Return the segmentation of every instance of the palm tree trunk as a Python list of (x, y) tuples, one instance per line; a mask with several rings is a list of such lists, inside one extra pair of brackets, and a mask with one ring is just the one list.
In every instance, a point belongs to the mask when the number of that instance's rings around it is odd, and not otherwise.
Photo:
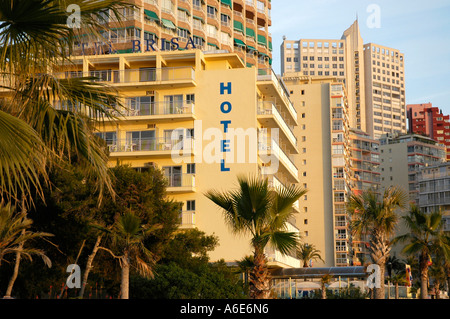
[(377, 264), (380, 266), (380, 286), (379, 288), (375, 287), (375, 299), (385, 299), (385, 291), (384, 276), (385, 272), (384, 267), (385, 267), (385, 263), (382, 262)]
[(130, 266), (128, 253), (127, 250), (121, 260), (122, 267), (121, 288), (121, 299), (129, 299), (129, 276)]
[(269, 299), (270, 295), (270, 278), (265, 256), (262, 248), (255, 244), (254, 259), (254, 267), (250, 274), (250, 297), (253, 299)]
[[(19, 250), (16, 254), (14, 270), (9, 282), (7, 288), (5, 295), (5, 297), (11, 297), (12, 290), (15, 282), (17, 278), (19, 270), (21, 258), (21, 256), (20, 249), (21, 251), (24, 245), (24, 241), (19, 244)], [(25, 205), (25, 198), (22, 194), (21, 207), (22, 205), (22, 211), (23, 213), (27, 213), (27, 211)], [(22, 230), (22, 235), (24, 235), (26, 230)]]
[(399, 299), (399, 285), (397, 281), (395, 284), (395, 299)]
[(94, 259), (99, 248), (102, 237), (102, 235), (101, 235), (99, 236), (98, 236), (95, 244), (93, 248), (92, 252), (89, 256), (86, 264), (86, 268), (84, 273), (83, 276), (81, 288), (79, 294), (79, 298), (83, 298), (84, 293), (90, 271), (91, 271)]
[[(16, 255), (14, 268), (13, 273), (11, 277), (6, 290), (5, 297), (7, 298), (11, 297), (11, 295), (14, 283), (17, 278), (19, 270), (21, 257), (21, 253), (17, 251)], [(23, 247), (23, 243), (22, 241), (19, 245), (19, 249), (20, 251)], [(22, 234), (25, 232), (23, 229)]]
[(428, 268), (427, 261), (428, 261), (426, 253), (422, 253), (420, 257), (420, 269), (421, 287), (420, 298), (423, 299), (428, 299)]

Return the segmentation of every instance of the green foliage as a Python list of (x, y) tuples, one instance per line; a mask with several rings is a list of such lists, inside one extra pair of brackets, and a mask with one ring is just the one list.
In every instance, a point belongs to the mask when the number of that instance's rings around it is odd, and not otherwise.
[(215, 263), (210, 263), (206, 253), (211, 250), (216, 246), (218, 242), (216, 236), (207, 236), (202, 232), (194, 229), (179, 232), (168, 246), (165, 252), (164, 257), (155, 269), (155, 278), (150, 280), (135, 276), (131, 278), (130, 287), (130, 298), (155, 299), (239, 299), (246, 298), (246, 293), (242, 282), (233, 270), (222, 261)]

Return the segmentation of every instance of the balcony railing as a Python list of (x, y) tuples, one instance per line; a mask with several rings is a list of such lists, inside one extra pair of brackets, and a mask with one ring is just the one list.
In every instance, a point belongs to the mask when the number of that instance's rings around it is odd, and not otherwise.
[(276, 75), (272, 69), (268, 68), (269, 69), (259, 69), (258, 72), (258, 76), (257, 80), (260, 81), (271, 81), (274, 85), (280, 95), (292, 117), (296, 120), (297, 120), (297, 113), (292, 103), (289, 98), (289, 96), (286, 89), (284, 85)]
[(266, 101), (264, 101), (259, 103), (258, 110), (258, 114), (263, 115), (268, 114), (272, 114), (279, 123), (282, 128), (287, 136), (291, 141), (294, 145), (297, 145), (297, 139), (294, 134), (292, 129), (286, 122), (279, 111), (273, 103)]
[(167, 188), (168, 187), (195, 187), (195, 175), (191, 174), (172, 174), (170, 175), (165, 175), (165, 177), (168, 182)]
[(271, 150), (270, 151), (270, 153), (275, 155), (283, 164), (292, 175), (297, 179), (298, 177), (298, 170), (294, 163), (290, 158), (279, 146), (276, 142), (272, 140), (271, 146), (265, 143), (259, 143), (258, 146), (258, 150), (263, 151)]
[(112, 142), (108, 146), (110, 153), (123, 152), (143, 152), (162, 151), (183, 150), (188, 151), (193, 150), (193, 139), (188, 138), (181, 140), (174, 140), (159, 138), (132, 138), (128, 139), (120, 139)]
[(182, 228), (187, 227), (191, 227), (195, 226), (195, 211), (182, 211), (180, 214), (179, 218), (180, 222), (180, 227)]
[(147, 103), (137, 102), (133, 104), (128, 100), (127, 104), (128, 108), (124, 113), (125, 116), (146, 116), (159, 115), (194, 114), (194, 104), (192, 101), (170, 102), (153, 102)]
[[(96, 81), (114, 83), (142, 83), (147, 82), (170, 81), (195, 81), (195, 72), (193, 67), (171, 67), (169, 68), (144, 68), (136, 69), (114, 70), (100, 70), (90, 71), (86, 76), (97, 77)], [(60, 75), (66, 78), (76, 77), (80, 77), (82, 76), (80, 72), (72, 72), (68, 71)]]

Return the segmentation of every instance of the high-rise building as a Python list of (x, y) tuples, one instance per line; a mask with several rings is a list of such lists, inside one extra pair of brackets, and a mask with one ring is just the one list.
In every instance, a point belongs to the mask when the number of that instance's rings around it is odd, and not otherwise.
[(365, 84), (367, 133), (377, 139), (384, 134), (394, 133), (395, 134), (404, 134), (407, 132), (406, 123), (406, 116), (404, 58), (404, 54), (398, 50), (375, 44), (369, 43), (364, 46), (364, 63), (366, 78)]
[(450, 115), (444, 115), (438, 107), (433, 107), (431, 103), (425, 103), (423, 104), (411, 104), (407, 105), (407, 115), (409, 132), (428, 136), (440, 143), (446, 145), (447, 149), (447, 161), (450, 160)]
[(283, 75), (295, 72), (299, 72), (306, 76), (322, 77), (333, 76), (339, 81), (345, 84), (348, 94), (350, 127), (366, 132), (373, 138), (378, 139), (382, 134), (391, 133), (406, 133), (406, 126), (404, 62), (404, 55), (398, 50), (370, 43), (364, 45), (357, 20), (343, 33), (341, 39), (316, 39), (284, 40), (281, 46), (281, 71)]
[(300, 201), (300, 213), (297, 223), (305, 241), (320, 250), (326, 266), (344, 266), (357, 265), (362, 259), (361, 254), (367, 253), (363, 238), (352, 238), (349, 227), (350, 219), (346, 207), (351, 192), (357, 193), (370, 189), (378, 191), (379, 185), (379, 162), (378, 143), (364, 132), (349, 128), (349, 106), (346, 91), (343, 83), (332, 77), (313, 77), (297, 73), (288, 73), (283, 78), (298, 114), (299, 123), (294, 132), (299, 142), (299, 154), (295, 156), (301, 182), (308, 191), (307, 196)]
[[(123, 97), (123, 117), (119, 117), (119, 121), (106, 121), (99, 129), (98, 134), (105, 139), (110, 153), (110, 165), (114, 166), (118, 162), (129, 165), (138, 170), (144, 170), (150, 166), (156, 166), (164, 172), (168, 182), (167, 192), (169, 196), (183, 203), (183, 210), (180, 214), (180, 228), (197, 228), (209, 235), (215, 234), (219, 239), (219, 246), (210, 255), (212, 260), (224, 259), (232, 262), (252, 253), (249, 238), (233, 234), (226, 224), (220, 209), (203, 194), (209, 190), (229, 191), (237, 187), (237, 175), (262, 175), (269, 178), (272, 186), (279, 189), (288, 185), (299, 183), (298, 170), (292, 157), (298, 153), (297, 140), (292, 130), (297, 124), (297, 113), (291, 102), (284, 86), (271, 69), (259, 70), (247, 67), (235, 53), (219, 54), (205, 54), (199, 50), (186, 50), (73, 57), (72, 63), (60, 70), (60, 77), (71, 77), (92, 75), (116, 88)], [(299, 267), (299, 260), (291, 256), (285, 256), (268, 246), (265, 253), (272, 267)], [(299, 232), (293, 219), (287, 226), (290, 231)]]
[(206, 51), (236, 52), (247, 66), (255, 66), (259, 68), (266, 68), (270, 66), (272, 55), (272, 39), (269, 33), (271, 4), (271, 0), (142, 0), (133, 0), (135, 5), (124, 9), (120, 12), (122, 16), (120, 24), (116, 19), (110, 19), (106, 14), (100, 22), (105, 27), (98, 31), (101, 35), (100, 39), (90, 36), (84, 32), (76, 44), (74, 53), (86, 55), (160, 51), (165, 50), (183, 50), (196, 48)]

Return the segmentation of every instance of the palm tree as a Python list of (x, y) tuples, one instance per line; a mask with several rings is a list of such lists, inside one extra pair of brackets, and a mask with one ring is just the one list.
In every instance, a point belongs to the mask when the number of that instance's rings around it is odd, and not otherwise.
[(421, 290), (420, 295), (421, 299), (428, 299), (428, 269), (432, 262), (431, 257), (433, 253), (438, 253), (445, 257), (445, 261), (450, 261), (450, 239), (448, 235), (444, 234), (443, 229), (443, 216), (441, 212), (423, 213), (417, 206), (412, 205), (408, 215), (404, 217), (404, 221), (409, 230), (409, 232), (396, 238), (396, 241), (408, 243), (403, 247), (403, 252), (408, 255), (419, 255), (419, 267), (421, 286)]
[[(406, 282), (405, 275), (406, 272), (405, 263), (403, 262), (394, 255), (395, 256), (390, 256), (388, 257), (386, 263), (386, 267), (388, 280), (389, 284), (391, 282), (395, 284), (395, 298), (398, 299), (398, 293), (399, 295), (398, 286), (400, 283), (404, 283)], [(390, 298), (390, 289), (389, 287), (388, 298)]]
[(321, 298), (323, 299), (327, 299), (326, 292), (326, 285), (330, 283), (332, 278), (332, 275), (328, 274), (321, 276)]
[[(52, 167), (74, 161), (80, 162), (85, 169), (86, 176), (94, 179), (99, 190), (99, 204), (102, 199), (105, 189), (114, 194), (107, 164), (108, 158), (103, 142), (94, 135), (94, 127), (101, 124), (105, 118), (113, 119), (109, 110), (122, 107), (116, 90), (98, 82), (92, 77), (64, 79), (58, 73), (71, 64), (70, 59), (75, 40), (83, 33), (97, 34), (108, 12), (120, 21), (119, 6), (128, 6), (125, 1), (115, 0), (0, 0), (0, 90), (4, 98), (0, 99), (0, 197), (12, 202), (22, 202), (22, 209), (30, 204), (35, 192), (44, 200), (43, 186), (50, 182), (48, 174)], [(74, 29), (67, 23), (69, 14), (66, 10), (69, 4), (78, 5), (82, 28)], [(18, 251), (15, 269), (19, 269), (20, 257)]]
[[(111, 182), (107, 167), (107, 156), (101, 141), (94, 137), (93, 128), (107, 118), (112, 118), (109, 111), (114, 105), (121, 106), (120, 100), (116, 90), (89, 77), (63, 79), (58, 72), (71, 64), (70, 59), (74, 42), (81, 33), (98, 33), (102, 17), (109, 12), (120, 20), (118, 7), (126, 5), (124, 1), (114, 0), (5, 0), (0, 2), (0, 89), (6, 98), (0, 100), (0, 190), (2, 197), (12, 200), (18, 200), (23, 193), (28, 201), (35, 190), (42, 196), (42, 184), (48, 181), (47, 171), (62, 161), (78, 160), (85, 164), (87, 175), (97, 178), (99, 190), (107, 189), (112, 193)], [(67, 23), (69, 14), (66, 10), (70, 3), (80, 7), (81, 29), (71, 28)]]
[(399, 218), (395, 210), (404, 208), (407, 201), (407, 197), (403, 191), (395, 187), (391, 187), (386, 189), (380, 201), (377, 194), (372, 191), (366, 191), (358, 195), (352, 194), (349, 201), (348, 210), (351, 215), (350, 228), (353, 234), (359, 237), (363, 235), (369, 235), (370, 241), (370, 254), (373, 262), (380, 266), (381, 284), (381, 288), (375, 288), (375, 299), (384, 299), (384, 280), (385, 264), (390, 252), (392, 244), (391, 239), (397, 225)]
[(226, 222), (235, 234), (249, 234), (251, 238), (251, 244), (253, 248), (254, 262), (254, 267), (250, 274), (250, 297), (256, 299), (268, 299), (270, 294), (270, 278), (264, 251), (268, 243), (283, 254), (288, 254), (294, 251), (298, 244), (298, 233), (286, 231), (286, 224), (293, 215), (292, 205), (307, 191), (296, 186), (291, 186), (281, 189), (273, 190), (268, 184), (268, 178), (262, 179), (258, 177), (248, 177), (238, 176), (238, 189), (222, 193), (215, 190), (209, 191), (204, 195), (223, 210)]
[(320, 250), (317, 250), (314, 245), (305, 243), (303, 244), (299, 244), (299, 247), (296, 253), (297, 258), (303, 261), (303, 267), (309, 267), (308, 262), (312, 260), (316, 260), (318, 259), (322, 261), (323, 261), (320, 254)]
[[(144, 240), (154, 233), (155, 230), (160, 228), (160, 224), (151, 226), (142, 224), (141, 219), (133, 213), (126, 213), (119, 217), (111, 229), (104, 229), (111, 239), (112, 249), (101, 247), (98, 248), (107, 251), (115, 258), (119, 260), (120, 266), (122, 270), (121, 279), (121, 299), (129, 299), (129, 283), (130, 267), (134, 264), (139, 273), (146, 277), (153, 277), (153, 268), (156, 262), (153, 253), (146, 248), (144, 244)], [(118, 251), (121, 255), (116, 255), (113, 251)]]
[[(7, 205), (0, 203), (0, 266), (6, 255), (11, 254), (15, 254), (16, 260), (25, 257), (32, 262), (32, 256), (36, 255), (42, 258), (43, 262), (49, 267), (51, 267), (51, 261), (42, 250), (26, 246), (26, 244), (33, 240), (50, 236), (52, 236), (52, 234), (41, 232), (34, 232), (30, 229), (33, 222), (32, 220), (28, 218), (26, 212), (15, 213), (14, 209), (9, 204)], [(14, 267), (13, 274), (8, 284), (5, 297), (10, 297), (12, 292), (13, 285), (18, 274), (19, 266), (19, 262), (16, 262)]]

